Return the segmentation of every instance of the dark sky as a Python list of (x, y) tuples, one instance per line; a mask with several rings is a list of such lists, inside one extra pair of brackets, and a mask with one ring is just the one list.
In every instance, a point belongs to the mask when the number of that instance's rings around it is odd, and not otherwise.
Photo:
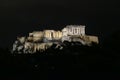
[(11, 45), (14, 41), (16, 38), (16, 36), (26, 35), (30, 32), (34, 31), (34, 30), (53, 29), (61, 29), (67, 25), (70, 24), (82, 24), (86, 25), (86, 34), (96, 35), (100, 37), (101, 42), (104, 41), (105, 38), (116, 31), (120, 29), (120, 10), (119, 1), (115, 0), (111, 1), (99, 0), (0, 0), (0, 43), (0, 47), (7, 47)]

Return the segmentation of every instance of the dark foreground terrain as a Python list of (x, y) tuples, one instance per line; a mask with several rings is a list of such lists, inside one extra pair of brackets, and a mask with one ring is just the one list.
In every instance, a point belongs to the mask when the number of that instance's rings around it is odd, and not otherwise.
[[(10, 79), (21, 80), (25, 79), (29, 79), (33, 78), (34, 79), (41, 78), (44, 80), (46, 79), (51, 80), (55, 79), (56, 80), (65, 80), (69, 78), (74, 79), (82, 79), (93, 78), (98, 80), (99, 79), (103, 79), (104, 76), (106, 79), (113, 79), (117, 78), (114, 76), (119, 76), (120, 72), (120, 57), (119, 50), (108, 47), (96, 46), (91, 47), (83, 46), (69, 46), (61, 50), (50, 49), (45, 52), (32, 54), (12, 54), (6, 49), (7, 50), (1, 49), (0, 52), (0, 75), (2, 79), (2, 76), (5, 80), (6, 78)], [(87, 77), (88, 76), (90, 77)]]

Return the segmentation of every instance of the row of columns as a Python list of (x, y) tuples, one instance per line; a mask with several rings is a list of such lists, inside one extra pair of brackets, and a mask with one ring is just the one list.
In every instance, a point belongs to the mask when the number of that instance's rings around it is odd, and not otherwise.
[(62, 37), (62, 32), (58, 31), (48, 31), (47, 33), (46, 31), (45, 37), (53, 39), (51, 38), (58, 38)]
[(68, 29), (68, 34), (73, 35), (85, 35), (85, 28), (83, 27), (72, 27)]

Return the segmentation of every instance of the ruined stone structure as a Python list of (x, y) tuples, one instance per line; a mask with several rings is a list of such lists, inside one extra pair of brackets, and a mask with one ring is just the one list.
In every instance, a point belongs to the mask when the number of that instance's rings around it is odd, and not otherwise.
[(85, 26), (79, 25), (70, 25), (66, 26), (64, 29), (63, 27), (62, 34), (63, 32), (62, 42), (65, 41), (71, 41), (70, 37), (72, 36), (76, 36), (79, 35), (84, 36), (85, 34)]
[(85, 26), (83, 25), (68, 25), (60, 31), (51, 30), (37, 31), (36, 31), (29, 33), (30, 34), (26, 37), (18, 37), (14, 44), (13, 43), (13, 48), (12, 52), (16, 52), (16, 51), (20, 53), (20, 52), (29, 53), (35, 53), (37, 51), (44, 51), (49, 48), (54, 44), (56, 44), (56, 49), (59, 45), (61, 50), (64, 47), (60, 46), (60, 44), (66, 42), (64, 41), (71, 42), (78, 42), (82, 44), (83, 45), (91, 46), (93, 42), (94, 43), (97, 44), (99, 43), (98, 38), (97, 36), (93, 36), (89, 35), (91, 36), (85, 34)]
[(48, 40), (60, 40), (62, 37), (62, 32), (61, 31), (49, 30), (44, 30), (44, 38), (46, 38)]
[(64, 27), (62, 31), (64, 35), (68, 36), (69, 34), (69, 36), (76, 35), (85, 35), (85, 26), (79, 25), (69, 25), (65, 27), (65, 29)]

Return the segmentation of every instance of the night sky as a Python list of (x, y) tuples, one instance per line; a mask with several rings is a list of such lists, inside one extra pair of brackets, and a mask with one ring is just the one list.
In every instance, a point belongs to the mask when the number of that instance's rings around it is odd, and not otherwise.
[(119, 0), (108, 1), (102, 0), (0, 0), (0, 47), (6, 48), (7, 47), (11, 46), (16, 38), (16, 36), (21, 36), (28, 35), (28, 33), (33, 31), (37, 30), (37, 31), (45, 29), (53, 29), (57, 30), (61, 29), (67, 25), (72, 24), (81, 24), (86, 25), (86, 34), (95, 35), (97, 35), (100, 39), (101, 43), (102, 42), (111, 34), (117, 31), (118, 30), (120, 30), (120, 11)]

